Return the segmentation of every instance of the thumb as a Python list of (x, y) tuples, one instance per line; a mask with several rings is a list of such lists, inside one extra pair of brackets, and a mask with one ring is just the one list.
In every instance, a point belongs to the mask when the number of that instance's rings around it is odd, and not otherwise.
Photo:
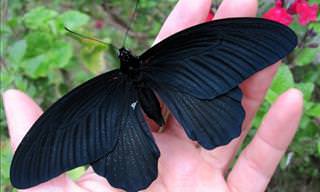
[[(11, 145), (14, 152), (23, 138), (33, 124), (39, 117), (43, 113), (41, 109), (32, 99), (22, 92), (17, 90), (12, 90), (7, 91), (3, 93), (3, 98), (5, 113), (7, 120), (10, 138)], [(63, 174), (58, 177), (42, 184), (22, 191), (27, 192), (38, 192), (53, 191), (51, 192), (72, 191), (83, 192), (84, 190), (80, 189), (75, 183), (64, 174)]]
[(3, 99), (5, 112), (8, 125), (9, 132), (12, 148), (14, 152), (17, 147), (26, 133), (27, 133), (30, 128), (42, 113), (41, 109), (32, 99), (22, 92), (17, 90), (11, 90), (7, 91), (3, 93)]

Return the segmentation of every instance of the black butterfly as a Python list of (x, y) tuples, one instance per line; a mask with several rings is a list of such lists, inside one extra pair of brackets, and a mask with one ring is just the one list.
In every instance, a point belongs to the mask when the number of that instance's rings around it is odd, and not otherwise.
[(63, 97), (54, 104), (36, 121), (19, 146), (14, 156), (11, 168), (11, 181), (14, 186), (21, 189), (31, 187), (55, 177), (64, 172), (79, 166), (90, 164), (96, 173), (106, 178), (112, 186), (130, 191), (135, 191), (146, 188), (157, 178), (157, 163), (160, 153), (147, 124), (144, 119), (144, 113), (159, 125), (164, 124), (158, 99), (158, 95), (185, 130), (189, 138), (198, 142), (203, 148), (210, 149), (226, 144), (240, 135), (242, 122), (244, 118), (244, 111), (241, 105), (242, 94), (238, 84), (257, 72), (281, 59), (294, 49), (297, 43), (297, 38), (294, 32), (284, 25), (268, 20), (256, 18), (230, 18), (204, 23), (179, 32), (162, 41), (138, 57), (134, 56), (124, 48), (119, 49), (120, 68), (100, 75), (79, 86)]

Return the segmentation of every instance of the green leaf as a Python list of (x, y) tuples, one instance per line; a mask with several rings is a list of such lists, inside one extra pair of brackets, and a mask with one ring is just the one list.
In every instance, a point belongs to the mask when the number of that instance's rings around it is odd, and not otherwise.
[(75, 180), (79, 179), (85, 172), (86, 170), (87, 169), (83, 166), (76, 168), (69, 171), (67, 173), (68, 176), (72, 178), (71, 179)]
[(52, 49), (48, 50), (47, 55), (48, 61), (50, 62), (49, 66), (51, 67), (49, 68), (62, 68), (66, 67), (69, 63), (70, 59), (71, 59), (73, 54), (72, 51), (72, 46), (63, 42), (59, 42), (55, 44)]
[(306, 30), (304, 26), (300, 25), (300, 23), (296, 22), (292, 22), (294, 23), (290, 24), (290, 28), (294, 30), (293, 31), (299, 36), (301, 36), (305, 33), (305, 29)]
[(256, 115), (254, 119), (252, 124), (254, 128), (258, 128), (260, 125), (265, 115), (270, 107), (270, 104), (269, 103), (265, 101), (266, 102), (263, 102), (259, 109), (259, 110)]
[(320, 23), (318, 22), (314, 22), (309, 25), (311, 29), (312, 28), (317, 34), (320, 34)]
[(280, 162), (280, 166), (281, 170), (285, 170), (292, 162), (292, 160), (294, 153), (292, 152), (290, 152), (284, 156), (281, 160)]
[(301, 52), (298, 55), (296, 59), (296, 63), (298, 66), (302, 66), (310, 64), (313, 62), (317, 54), (318, 52), (319, 54), (320, 49), (318, 48), (303, 48)]
[(13, 45), (8, 48), (8, 52), (9, 56), (8, 56), (10, 61), (15, 63), (19, 63), (22, 59), (24, 56), (26, 51), (27, 45), (25, 40), (20, 40), (16, 42)]
[(63, 26), (66, 26), (71, 29), (75, 29), (84, 25), (88, 23), (90, 18), (89, 16), (85, 14), (78, 11), (72, 10), (68, 11), (67, 11), (58, 17), (59, 21), (61, 22)]
[(14, 80), (14, 81), (16, 88), (17, 88), (22, 91), (26, 92), (28, 88), (28, 84), (26, 80), (23, 78), (21, 77), (23, 76), (17, 76)]
[(287, 90), (293, 87), (294, 87), (294, 80), (291, 72), (288, 66), (286, 65), (281, 65), (279, 68), (279, 69), (273, 80), (270, 88), (268, 92), (266, 97), (268, 102), (271, 103), (273, 103), (279, 95), (280, 95)]
[(33, 33), (29, 33), (25, 38), (27, 43), (27, 48), (26, 57), (30, 58), (47, 52), (51, 47), (54, 41), (54, 39), (50, 34), (43, 32), (31, 32)]
[(72, 46), (64, 41), (56, 39), (47, 33), (41, 32), (32, 32), (26, 36), (27, 46), (27, 51), (26, 58), (23, 64), (22, 68), (25, 70), (26, 74), (32, 78), (45, 77), (47, 74), (49, 69), (63, 68), (68, 65), (73, 55)]
[(310, 116), (318, 118), (320, 118), (320, 103), (316, 103), (314, 104), (310, 107), (311, 108), (307, 110), (306, 113), (307, 114)]
[(72, 78), (75, 83), (75, 85), (79, 84), (88, 80), (94, 77), (94, 75), (87, 72), (81, 69), (77, 68), (74, 72)]
[(30, 10), (24, 17), (24, 21), (27, 28), (32, 29), (43, 29), (48, 28), (48, 22), (52, 19), (58, 15), (58, 14), (56, 11), (48, 9), (44, 7), (37, 7), (37, 8)]
[(320, 4), (320, 0), (309, 0), (310, 5), (311, 4), (315, 4), (314, 3)]
[(10, 143), (8, 139), (3, 137), (1, 137), (1, 143), (0, 148), (1, 146), (0, 160), (1, 158), (0, 165), (1, 169), (0, 170), (1, 177), (0, 182), (0, 187), (1, 185), (0, 191), (6, 191), (8, 191), (4, 189), (2, 190), (2, 187), (6, 185), (4, 184), (10, 183), (10, 178), (8, 173), (10, 172), (10, 163), (12, 160), (12, 154), (10, 148)]
[(14, 73), (13, 72), (8, 70), (5, 68), (0, 70), (3, 70), (1, 71), (0, 80), (0, 91), (3, 91), (11, 87), (12, 89), (12, 85), (14, 81), (15, 77)]
[(308, 101), (309, 99), (310, 101), (315, 85), (314, 87), (314, 83), (308, 82), (306, 83), (300, 83), (295, 85), (296, 87), (297, 88), (302, 91), (304, 96), (304, 100)]
[(274, 102), (276, 100), (279, 95), (280, 94), (278, 94), (271, 89), (269, 89), (265, 98), (268, 103), (270, 104)]
[(63, 76), (61, 72), (62, 71), (56, 70), (52, 70), (52, 72), (51, 70), (49, 74), (48, 72), (48, 80), (50, 84), (54, 84), (58, 85), (62, 83), (63, 83)]
[[(8, 18), (8, 19), (5, 25), (3, 26), (5, 27), (4, 30), (9, 30), (7, 29), (5, 28), (7, 27), (11, 27), (9, 28), (14, 29), (18, 27), (20, 26), (18, 25), (21, 25), (22, 18), (20, 17), (15, 17), (11, 18)], [(1, 32), (3, 29), (0, 29)]]
[(319, 140), (317, 146), (317, 150), (319, 158), (320, 156), (320, 140)]
[(303, 115), (300, 122), (300, 126), (302, 130), (307, 130), (303, 133), (306, 134), (306, 132), (307, 132), (311, 130), (307, 129), (309, 124), (310, 124), (311, 120), (311, 118), (305, 115)]
[(81, 57), (86, 67), (91, 73), (96, 74), (100, 73), (101, 71), (105, 70), (106, 66), (104, 55), (105, 47), (100, 45), (89, 45), (81, 50)]
[(290, 88), (294, 87), (294, 81), (292, 73), (289, 68), (288, 65), (281, 65), (279, 68), (279, 69), (273, 80), (271, 87), (272, 90), (279, 94), (280, 94), (289, 89)]
[(49, 66), (48, 68), (48, 64), (46, 61), (46, 55), (42, 54), (44, 55), (39, 55), (35, 57), (28, 59), (24, 61), (22, 66), (23, 66), (25, 70), (24, 69), (25, 74), (34, 79), (41, 77), (45, 77), (48, 72)]
[(5, 23), (4, 22), (0, 28), (0, 34), (3, 39), (3, 36), (8, 35), (10, 35), (12, 33), (12, 29), (11, 29), (9, 24), (8, 21)]

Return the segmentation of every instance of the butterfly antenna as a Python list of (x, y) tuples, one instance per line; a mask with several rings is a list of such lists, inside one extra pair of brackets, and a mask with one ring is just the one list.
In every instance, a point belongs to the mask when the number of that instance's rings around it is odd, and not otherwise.
[(125, 36), (123, 42), (123, 47), (125, 47), (125, 45), (129, 31), (131, 28), (133, 21), (134, 20), (137, 8), (138, 8), (139, 0), (136, 0), (136, 2), (134, 10), (131, 16), (128, 28), (126, 30)]
[(95, 38), (84, 35), (73, 31), (68, 28), (69, 27), (64, 26), (64, 29), (73, 35), (77, 36), (83, 39), (86, 39), (94, 41), (104, 45), (109, 46), (117, 50), (119, 49), (113, 45), (113, 44), (105, 42)]

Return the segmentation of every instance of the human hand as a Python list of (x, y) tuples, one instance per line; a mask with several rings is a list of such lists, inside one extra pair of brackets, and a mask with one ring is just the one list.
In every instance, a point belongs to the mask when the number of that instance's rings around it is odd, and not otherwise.
[[(225, 176), (228, 168), (248, 131), (252, 120), (270, 84), (279, 64), (275, 64), (256, 74), (244, 82), (241, 87), (244, 94), (243, 103), (246, 115), (241, 136), (225, 146), (222, 146), (210, 151), (201, 148), (187, 137), (177, 122), (170, 115), (164, 133), (154, 133), (155, 139), (161, 151), (161, 156), (159, 162), (159, 176), (146, 191), (218, 191), (254, 192), (264, 191), (278, 163), (296, 131), (302, 111), (302, 97), (300, 92), (296, 90), (290, 90), (280, 96), (271, 108), (252, 141), (241, 153), (232, 170)], [(14, 150), (33, 123), (42, 113), (41, 109), (26, 95), (16, 90), (8, 90), (3, 96), (12, 146)], [(156, 39), (156, 42), (180, 30), (204, 21), (211, 5), (211, 0), (198, 0), (196, 5), (193, 0), (180, 0), (174, 10), (168, 18)], [(64, 174), (47, 182), (23, 191), (27, 192), (54, 191), (76, 192), (89, 191), (97, 192), (104, 191), (119, 191), (110, 186), (105, 179), (97, 175), (89, 168), (85, 174), (78, 181), (73, 181)], [(216, 14), (215, 18), (255, 16), (258, 3), (254, 0), (224, 0)]]

